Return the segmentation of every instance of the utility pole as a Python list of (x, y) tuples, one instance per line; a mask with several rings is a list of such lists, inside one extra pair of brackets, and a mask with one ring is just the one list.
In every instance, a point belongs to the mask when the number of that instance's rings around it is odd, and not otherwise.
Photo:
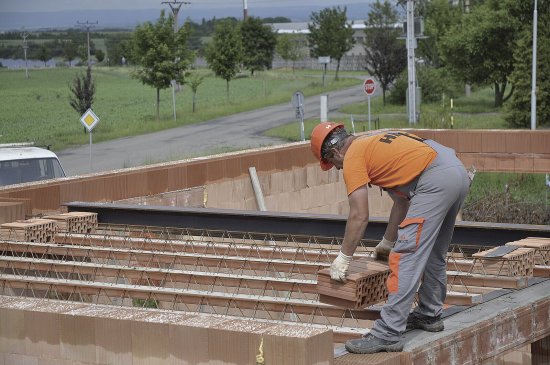
[(409, 125), (414, 125), (417, 123), (416, 102), (416, 80), (415, 57), (415, 49), (417, 45), (414, 26), (414, 0), (407, 0), (407, 28), (406, 37), (407, 55), (408, 77), (408, 117)]
[(162, 4), (168, 4), (173, 14), (174, 20), (174, 33), (177, 33), (178, 29), (178, 14), (180, 9), (183, 4), (187, 4), (185, 5), (191, 4), (190, 2), (174, 0), (170, 1), (162, 1)]
[[(470, 0), (464, 0), (464, 11), (467, 15), (470, 11)], [(471, 87), (470, 83), (466, 83), (465, 86), (465, 96), (467, 97), (471, 96)]]
[(98, 21), (92, 23), (87, 20), (84, 22), (77, 21), (77, 24), (81, 26), (86, 27), (87, 33), (87, 65), (90, 66), (91, 64), (90, 45), (90, 28), (98, 24)]
[(27, 38), (29, 35), (28, 33), (24, 31), (21, 35), (23, 39), (23, 45), (22, 47), (24, 51), (25, 69), (25, 79), (28, 79), (29, 77), (28, 73), (27, 54), (28, 45), (27, 42)]
[(534, 0), (533, 25), (533, 35), (532, 66), (532, 80), (531, 103), (531, 129), (534, 130), (536, 129), (536, 78), (537, 56), (537, 20), (538, 16), (537, 7), (537, 0)]
[(243, 0), (243, 20), (247, 20), (246, 19), (248, 16), (248, 11), (247, 0)]

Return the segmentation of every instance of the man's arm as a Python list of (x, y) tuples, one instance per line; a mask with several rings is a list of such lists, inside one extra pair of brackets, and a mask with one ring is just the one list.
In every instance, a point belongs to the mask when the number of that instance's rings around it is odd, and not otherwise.
[(363, 237), (366, 228), (368, 223), (369, 212), (368, 207), (368, 193), (367, 186), (365, 185), (352, 192), (348, 197), (350, 210), (346, 225), (344, 239), (338, 257), (332, 262), (330, 270), (331, 278), (335, 280), (346, 281), (346, 274), (353, 255), (359, 242)]
[(376, 260), (387, 261), (390, 253), (394, 246), (397, 239), (398, 226), (405, 218), (410, 204), (408, 200), (405, 198), (396, 194), (389, 192), (389, 194), (393, 201), (393, 203), (385, 233), (382, 239), (374, 249)]
[(384, 236), (388, 241), (395, 242), (397, 239), (397, 233), (399, 224), (405, 219), (410, 204), (407, 199), (398, 195), (389, 193), (389, 194), (393, 201), (393, 204)]
[(342, 253), (352, 256), (359, 242), (363, 237), (368, 223), (369, 214), (368, 201), (368, 189), (366, 184), (351, 193), (348, 197), (348, 199), (350, 210), (346, 225), (344, 238), (341, 249)]

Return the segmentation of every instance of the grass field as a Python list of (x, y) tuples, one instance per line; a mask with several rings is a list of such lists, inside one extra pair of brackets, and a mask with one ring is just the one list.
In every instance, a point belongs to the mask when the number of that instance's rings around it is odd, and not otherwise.
[[(493, 95), (491, 90), (488, 88), (475, 91), (468, 97), (464, 97), (453, 100), (453, 109), (451, 113), (450, 101), (430, 104), (422, 104), (420, 110), (420, 118), (418, 124), (414, 127), (423, 128), (451, 128), (451, 114), (453, 119), (452, 127), (456, 129), (499, 129), (508, 128), (499, 109), (495, 109), (493, 105)], [(375, 120), (379, 121), (378, 128), (409, 128), (406, 105), (383, 104), (381, 96), (371, 98), (371, 129), (375, 129)], [(341, 116), (334, 121), (343, 122), (349, 131), (353, 130), (351, 121), (353, 117), (355, 132), (362, 132), (368, 130), (368, 101), (346, 105), (339, 110)], [(297, 141), (300, 137), (298, 123), (290, 123), (270, 129), (266, 134), (275, 137), (285, 138), (291, 141)], [(309, 136), (314, 126), (318, 123), (319, 119), (305, 121), (305, 135)]]
[[(173, 121), (172, 96), (171, 89), (161, 90), (161, 118), (158, 122), (155, 117), (156, 90), (131, 77), (131, 68), (96, 67), (92, 73), (96, 84), (96, 96), (93, 109), (101, 121), (93, 131), (94, 142), (141, 134), (198, 122), (278, 103), (290, 102), (293, 92), (300, 90), (306, 95), (313, 95), (348, 86), (360, 84), (361, 80), (353, 77), (341, 77), (337, 82), (329, 75), (326, 86), (322, 87), (321, 74), (310, 71), (297, 72), (293, 74), (291, 70), (258, 72), (253, 78), (245, 74), (231, 81), (229, 98), (227, 98), (225, 82), (207, 70), (197, 70), (207, 76), (197, 90), (196, 113), (192, 113), (192, 92), (186, 85), (176, 96), (177, 121)], [(79, 120), (80, 115), (69, 106), (69, 83), (78, 73), (85, 73), (85, 68), (32, 69), (28, 81), (24, 77), (24, 70), (0, 70), (0, 143), (23, 142), (32, 141), (39, 145), (51, 145), (53, 150), (58, 150), (74, 145), (87, 144), (89, 138)]]

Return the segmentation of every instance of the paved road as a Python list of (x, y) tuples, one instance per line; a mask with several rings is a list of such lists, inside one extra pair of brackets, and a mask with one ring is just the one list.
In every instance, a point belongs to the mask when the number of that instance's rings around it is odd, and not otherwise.
[[(124, 168), (231, 151), (287, 143), (283, 140), (262, 135), (266, 130), (289, 122), (296, 121), (294, 108), (290, 105), (290, 94), (289, 103), (273, 106), (220, 118), (198, 124), (180, 127), (145, 135), (125, 138), (92, 144), (92, 169), (90, 169), (90, 153), (89, 144), (60, 151), (58, 155), (68, 175), (72, 176)], [(363, 101), (366, 97), (360, 84), (359, 86), (327, 93), (329, 102), (329, 119), (337, 113), (338, 108), (345, 104)], [(305, 118), (320, 117), (320, 96), (305, 97)], [(298, 121), (295, 128), (299, 128)]]

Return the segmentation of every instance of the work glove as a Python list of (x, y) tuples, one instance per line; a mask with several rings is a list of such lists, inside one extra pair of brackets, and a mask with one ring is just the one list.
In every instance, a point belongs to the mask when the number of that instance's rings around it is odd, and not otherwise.
[(352, 256), (348, 256), (340, 252), (336, 259), (332, 263), (330, 269), (330, 274), (332, 279), (335, 280), (345, 282), (346, 280), (346, 276), (350, 263), (352, 259)]
[(375, 260), (385, 261), (389, 261), (388, 260), (389, 255), (395, 244), (395, 240), (394, 242), (388, 240), (383, 237), (381, 241), (379, 243), (375, 248)]

